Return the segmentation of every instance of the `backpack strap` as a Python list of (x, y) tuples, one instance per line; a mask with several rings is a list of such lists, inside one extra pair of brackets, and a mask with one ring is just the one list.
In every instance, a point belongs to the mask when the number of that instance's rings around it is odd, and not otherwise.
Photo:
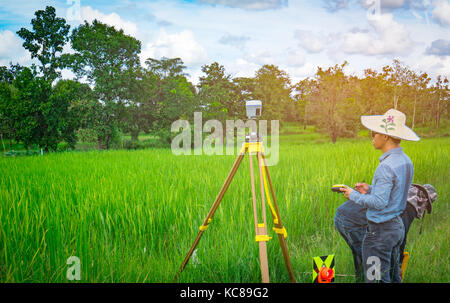
[(419, 235), (421, 235), (423, 230), (423, 224), (425, 216), (425, 211), (424, 213), (420, 221), (421, 221), (419, 233)]

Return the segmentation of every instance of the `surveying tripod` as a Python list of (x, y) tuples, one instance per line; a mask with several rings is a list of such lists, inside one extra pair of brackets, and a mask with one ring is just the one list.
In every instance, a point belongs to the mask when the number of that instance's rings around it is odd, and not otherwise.
[[(268, 236), (267, 229), (265, 201), (265, 192), (273, 219), (274, 225), (273, 230), (277, 233), (284, 259), (291, 282), (296, 282), (289, 256), (288, 250), (285, 239), (288, 236), (286, 230), (282, 224), (271, 179), (263, 150), (262, 140), (258, 137), (254, 140), (248, 139), (243, 144), (242, 148), (229, 173), (212, 206), (203, 223), (199, 228), (199, 232), (183, 262), (175, 278), (183, 271), (200, 240), (203, 234), (207, 229), (217, 209), (245, 155), (248, 151), (249, 157), (254, 217), (255, 235), (255, 241), (258, 241), (262, 282), (269, 283), (269, 272), (267, 256), (267, 242), (272, 238)], [(261, 193), (261, 205), (263, 222), (258, 224), (255, 184), (253, 169), (253, 155), (257, 155)], [(269, 185), (271, 195), (269, 193), (266, 178), (266, 174)], [(270, 195), (273, 198), (273, 204), (271, 203)]]

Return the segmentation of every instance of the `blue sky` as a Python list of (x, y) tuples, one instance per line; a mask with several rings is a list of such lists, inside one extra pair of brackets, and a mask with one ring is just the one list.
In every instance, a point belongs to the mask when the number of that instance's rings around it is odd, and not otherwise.
[[(424, 71), (435, 77), (439, 74), (450, 77), (450, 0), (332, 0), (328, 1), (278, 0), (210, 0), (100, 1), (76, 0), (4, 1), (0, 3), (0, 65), (8, 65), (10, 61), (28, 65), (32, 62), (30, 56), (21, 46), (22, 42), (15, 32), (22, 27), (29, 27), (35, 11), (49, 5), (54, 6), (58, 15), (67, 19), (73, 29), (84, 20), (91, 21), (96, 18), (105, 23), (124, 29), (125, 33), (135, 36), (142, 42), (141, 60), (151, 57), (181, 57), (185, 63), (192, 82), (196, 83), (201, 73), (201, 66), (216, 61), (225, 66), (226, 72), (234, 76), (253, 76), (256, 70), (264, 64), (274, 64), (287, 71), (293, 82), (308, 77), (313, 77), (318, 67), (326, 67), (348, 61), (347, 73), (361, 76), (367, 67), (380, 71), (382, 66), (392, 63), (395, 58), (417, 71)], [(72, 75), (67, 71), (62, 74), (69, 79)]]

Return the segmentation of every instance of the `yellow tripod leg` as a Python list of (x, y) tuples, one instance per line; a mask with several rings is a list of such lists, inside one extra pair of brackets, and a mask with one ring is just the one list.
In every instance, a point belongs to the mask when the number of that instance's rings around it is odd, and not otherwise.
[[(286, 230), (282, 224), (280, 215), (271, 178), (266, 161), (264, 153), (262, 153), (262, 158), (265, 171), (268, 181), (273, 202), (273, 207), (271, 207), (275, 227), (274, 229), (278, 235), (278, 237), (282, 251), (285, 263), (291, 282), (296, 282), (292, 266), (286, 241), (287, 234)], [(270, 201), (270, 197), (268, 195), (268, 201)], [(266, 182), (265, 184), (266, 188), (267, 186)]]
[[(258, 243), (259, 247), (260, 260), (261, 274), (261, 278), (263, 283), (269, 283), (270, 281), (269, 276), (269, 272), (267, 254), (267, 246), (266, 242), (270, 239), (267, 234), (267, 230), (266, 223), (264, 217), (264, 223), (258, 225), (255, 188), (255, 184), (253, 168), (253, 161), (252, 152), (249, 148), (249, 158), (251, 181), (252, 192), (253, 206), (254, 217), (255, 229), (255, 235), (256, 233), (255, 239)], [(262, 201), (264, 204), (264, 199), (262, 195)]]
[(240, 165), (245, 154), (245, 150), (241, 150), (239, 155), (233, 165), (226, 179), (209, 212), (203, 223), (199, 228), (199, 232), (183, 262), (178, 272), (175, 276), (174, 280), (176, 280), (181, 273), (184, 269), (193, 253), (201, 238), (203, 234), (206, 230), (210, 223), (216, 211), (236, 172)]

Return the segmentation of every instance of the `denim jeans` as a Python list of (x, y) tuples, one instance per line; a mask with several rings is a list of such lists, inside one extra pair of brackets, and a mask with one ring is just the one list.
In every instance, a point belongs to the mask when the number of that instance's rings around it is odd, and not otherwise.
[(378, 282), (376, 277), (368, 275), (373, 268), (374, 263), (369, 262), (369, 258), (376, 257), (378, 258), (378, 268), (380, 275), (379, 277), (381, 281), (387, 283), (393, 282), (400, 283), (401, 281), (400, 270), (400, 265), (399, 261), (400, 257), (400, 246), (403, 241), (405, 233), (403, 222), (399, 215), (391, 220), (381, 223), (375, 223), (368, 221), (367, 231), (362, 244), (362, 257), (366, 283), (367, 282)]
[(367, 224), (366, 213), (366, 209), (359, 205), (351, 201), (347, 201), (338, 208), (334, 218), (335, 226), (350, 248), (352, 252), (353, 256), (356, 280), (356, 282), (364, 282), (364, 278), (362, 260), (362, 243), (366, 233)]
[(399, 263), (402, 264), (403, 260), (403, 253), (405, 248), (406, 242), (407, 237), (406, 236), (413, 221), (416, 217), (416, 212), (414, 208), (408, 202), (407, 205), (404, 211), (401, 215), (401, 218), (403, 222), (405, 230), (405, 236), (403, 241), (400, 246), (400, 259)]
[[(362, 253), (363, 241), (366, 235), (368, 224), (366, 217), (366, 209), (352, 201), (347, 201), (337, 208), (334, 220), (336, 228), (349, 246), (352, 252), (353, 256), (355, 270), (356, 282), (363, 282), (365, 279)], [(396, 277), (393, 281), (398, 282), (398, 268), (400, 265), (403, 258), (399, 250), (392, 251), (390, 264), (391, 268), (389, 277), (395, 273)], [(414, 214), (410, 212), (408, 207), (402, 215), (402, 219), (405, 224), (405, 228), (409, 229), (410, 225), (414, 219)], [(406, 242), (406, 231), (400, 248), (403, 249)]]

